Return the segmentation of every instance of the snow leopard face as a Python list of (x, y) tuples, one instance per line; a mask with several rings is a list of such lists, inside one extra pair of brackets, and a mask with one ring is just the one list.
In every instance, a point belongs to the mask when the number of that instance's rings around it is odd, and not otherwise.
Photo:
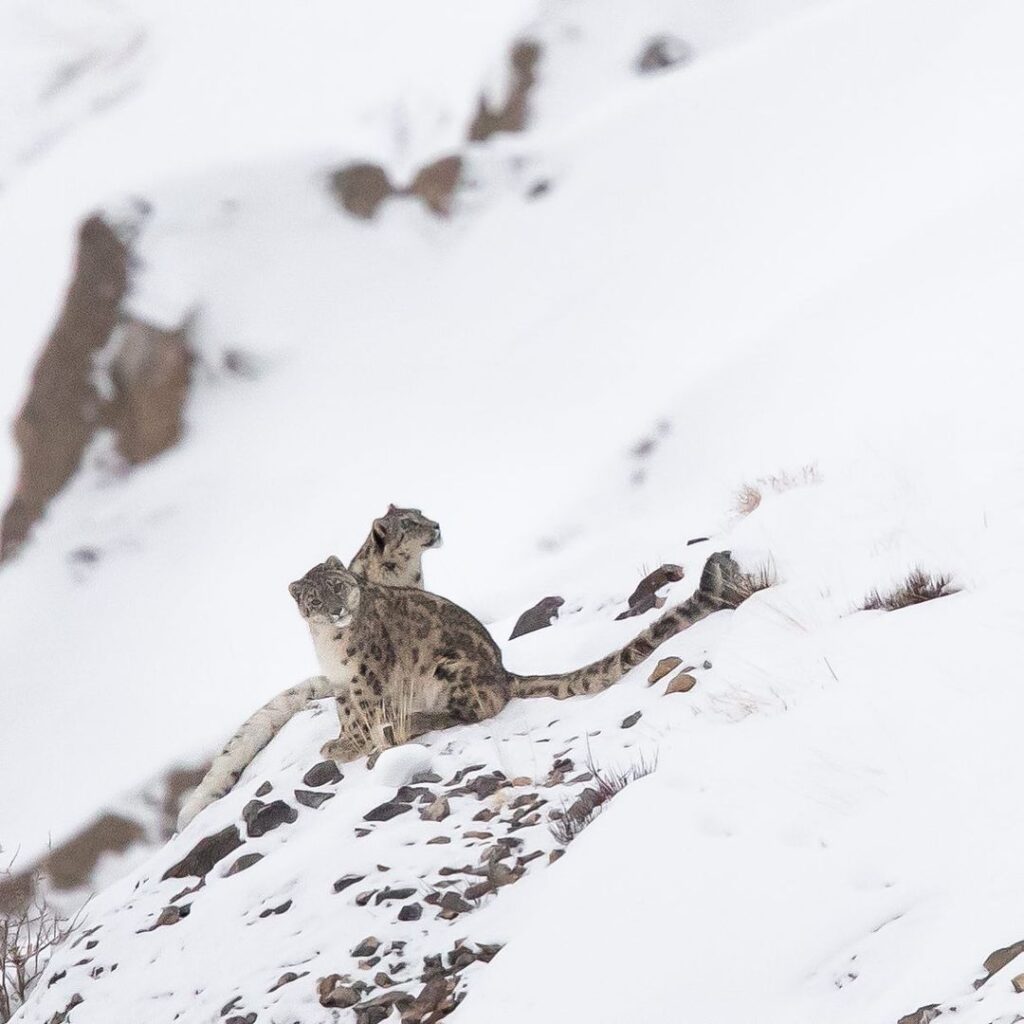
[(326, 623), (336, 627), (343, 627), (351, 621), (360, 600), (359, 581), (336, 556), (330, 556), (323, 562), (313, 567), (300, 579), (289, 584), (289, 592), (295, 601), (302, 617), (313, 623)]

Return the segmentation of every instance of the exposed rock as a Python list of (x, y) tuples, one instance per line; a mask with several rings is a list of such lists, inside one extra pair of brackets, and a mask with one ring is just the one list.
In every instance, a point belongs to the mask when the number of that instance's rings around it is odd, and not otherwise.
[(347, 874), (333, 882), (333, 889), (334, 893), (339, 893), (350, 886), (363, 880), (367, 876), (363, 875)]
[(1024, 992), (1024, 972), (1015, 976), (1011, 979), (1011, 983), (1016, 993), (1020, 993)]
[(380, 821), (387, 821), (411, 809), (411, 804), (392, 801), (388, 801), (370, 810), (363, 816), (364, 820), (373, 822)]
[(564, 599), (558, 596), (550, 596), (544, 598), (521, 615), (517, 621), (509, 638), (511, 640), (521, 636), (550, 626), (557, 617), (559, 609), (565, 604)]
[(204, 877), (215, 864), (242, 845), (243, 841), (240, 836), (237, 826), (231, 824), (219, 832), (200, 840), (184, 858), (165, 872), (161, 879), (176, 878), (183, 878), (191, 876)]
[(657, 591), (670, 583), (683, 579), (684, 571), (680, 565), (664, 564), (642, 579), (628, 599), (628, 609), (616, 616), (616, 621), (642, 614), (656, 607), (661, 607), (664, 602), (658, 598)]
[(319, 807), (328, 800), (332, 799), (335, 794), (332, 792), (317, 792), (309, 790), (302, 790), (296, 789), (294, 792), (295, 799), (301, 805), (315, 809)]
[(236, 1015), (226, 1019), (224, 1024), (255, 1024), (257, 1017), (256, 1012), (250, 1012), (244, 1016)]
[(341, 781), (343, 776), (336, 763), (332, 760), (326, 760), (318, 763), (308, 770), (303, 777), (304, 785), (314, 788)]
[(304, 976), (308, 971), (301, 974), (291, 971), (287, 971), (282, 975), (268, 991), (268, 994), (276, 991), (285, 985), (290, 983)]
[(460, 784), (468, 775), (482, 770), (486, 766), (482, 764), (474, 764), (461, 769), (444, 785), (449, 786), (454, 786)]
[(929, 1024), (942, 1014), (938, 1004), (930, 1004), (922, 1007), (912, 1013), (900, 1018), (896, 1024)]
[(462, 158), (457, 155), (451, 155), (433, 162), (420, 170), (409, 187), (398, 193), (420, 197), (434, 215), (446, 217), (450, 214), (454, 196), (462, 177)]
[(450, 812), (450, 807), (447, 799), (443, 796), (439, 796), (430, 804), (426, 807), (421, 809), (420, 814), (421, 819), (428, 821), (438, 822), (443, 820), (449, 816)]
[(363, 958), (371, 956), (375, 953), (382, 943), (374, 936), (368, 936), (363, 940), (351, 951), (351, 955), (356, 958)]
[(283, 903), (275, 907), (267, 908), (260, 912), (259, 916), (261, 919), (282, 914), (288, 911), (292, 905), (292, 900), (288, 900)]
[(438, 975), (431, 978), (414, 1000), (406, 1009), (402, 1018), (404, 1024), (421, 1024), (427, 1020), (436, 1021), (452, 1010), (456, 1004), (454, 994), (456, 979)]
[(193, 358), (188, 341), (189, 329), (187, 324), (171, 331), (139, 320), (127, 320), (123, 327), (120, 344), (110, 367), (113, 395), (103, 410), (103, 420), (116, 434), (118, 451), (130, 465), (137, 465), (147, 462), (176, 444), (182, 434), (182, 416), (188, 392)]
[(1024, 952), (1024, 940), (1020, 940), (1005, 947), (999, 948), (988, 955), (983, 963), (984, 968), (990, 977), (1001, 970), (1013, 960)]
[(386, 887), (376, 895), (375, 902), (376, 906), (385, 901), (400, 900), (408, 899), (416, 893), (416, 887), (407, 887), (397, 888)]
[(427, 841), (426, 845), (445, 845), (451, 843), (451, 837), (442, 835), (434, 837)]
[(683, 64), (692, 59), (693, 52), (690, 46), (682, 40), (672, 35), (665, 34), (654, 37), (645, 46), (636, 62), (636, 71), (641, 74), (650, 74)]
[(422, 786), (405, 785), (399, 788), (396, 793), (394, 799), (397, 802), (414, 803), (418, 801), (423, 802), (428, 802), (435, 799), (435, 795), (428, 787)]
[(233, 863), (225, 874), (225, 877), (231, 876), (245, 870), (253, 865), (263, 858), (263, 853), (254, 852), (242, 855)]
[(251, 838), (259, 837), (277, 828), (281, 825), (293, 823), (297, 820), (298, 814), (297, 810), (282, 800), (276, 800), (266, 805), (258, 799), (250, 800), (243, 809), (242, 816), (246, 824), (247, 835)]
[(498, 816), (498, 811), (488, 808), (483, 808), (473, 816), (473, 821), (487, 822)]
[(648, 678), (648, 684), (652, 685), (658, 681), (682, 663), (682, 658), (671, 656), (660, 659)]
[(65, 1024), (72, 1009), (83, 1002), (83, 998), (80, 994), (76, 993), (71, 996), (68, 1003), (63, 1010), (56, 1013), (50, 1018), (48, 1024)]
[(477, 112), (468, 130), (468, 139), (474, 142), (485, 141), (498, 132), (518, 132), (524, 129), (527, 122), (529, 93), (536, 81), (536, 67), (542, 52), (539, 43), (531, 40), (520, 40), (513, 47), (510, 54), (511, 79), (505, 101), (498, 107), (492, 107), (485, 97), (480, 98)]
[(190, 904), (180, 906), (172, 904), (167, 906), (162, 909), (155, 922), (147, 928), (140, 929), (138, 933), (150, 932), (155, 930), (160, 927), (176, 925), (180, 920), (190, 915)]
[(401, 908), (398, 915), (398, 920), (407, 922), (416, 921), (420, 919), (422, 915), (422, 905), (417, 902), (410, 902)]
[(414, 1002), (413, 997), (406, 992), (386, 992), (355, 1007), (356, 1024), (380, 1024), (392, 1015), (392, 1010), (397, 1008), (400, 1013)]
[(453, 917), (471, 910), (471, 905), (461, 896), (457, 893), (451, 891), (444, 894), (439, 903), (442, 911), (441, 917), (449, 916)]
[(360, 219), (371, 220), (377, 213), (382, 203), (389, 198), (399, 196), (412, 196), (421, 199), (435, 215), (446, 217), (451, 211), (452, 201), (461, 179), (463, 158), (454, 154), (436, 160), (420, 169), (408, 187), (398, 188), (392, 183), (385, 169), (376, 164), (362, 162), (352, 163), (333, 172), (329, 178), (329, 185), (334, 195), (347, 212)]
[(101, 398), (94, 382), (94, 356), (108, 343), (117, 323), (120, 305), (128, 287), (129, 251), (113, 229), (97, 214), (85, 220), (79, 230), (76, 264), (59, 318), (34, 367), (29, 392), (12, 428), (21, 459), (15, 491), (0, 523), (0, 560), (12, 555), (27, 538), (31, 528), (78, 468), (80, 459), (99, 424)]
[(385, 170), (378, 165), (369, 163), (352, 163), (335, 171), (330, 177), (330, 185), (334, 194), (345, 210), (357, 218), (367, 220), (372, 219), (383, 201), (395, 193)]
[(642, 716), (642, 711), (638, 711), (624, 718), (621, 724), (621, 728), (626, 729), (633, 727), (638, 722)]
[(260, 798), (270, 793), (273, 787), (271, 783), (267, 780), (262, 783), (255, 792), (255, 797)]
[(359, 893), (356, 897), (355, 901), (358, 906), (366, 906), (377, 891), (376, 888)]
[(360, 995), (356, 990), (345, 983), (349, 979), (336, 974), (320, 979), (317, 985), (319, 1001), (322, 1006), (330, 1008), (347, 1008), (356, 1005), (360, 1000)]
[(414, 774), (411, 781), (413, 785), (428, 784), (436, 784), (442, 781), (441, 776), (431, 771), (425, 771)]
[(670, 680), (665, 691), (665, 695), (673, 693), (683, 693), (688, 692), (693, 689), (697, 681), (693, 675), (685, 672), (679, 673)]

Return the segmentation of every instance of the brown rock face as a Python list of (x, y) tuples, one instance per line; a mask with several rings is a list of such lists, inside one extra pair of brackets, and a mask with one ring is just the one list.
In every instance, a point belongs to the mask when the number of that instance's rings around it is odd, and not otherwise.
[(29, 393), (14, 425), (14, 436), (22, 457), (16, 490), (0, 523), (0, 559), (8, 557), (24, 543), (33, 524), (76, 471), (82, 454), (99, 421), (100, 398), (92, 381), (93, 356), (106, 344), (117, 323), (119, 308), (128, 286), (128, 250), (115, 233), (98, 215), (89, 217), (80, 228), (75, 269), (59, 318), (33, 371)]
[(188, 388), (191, 359), (185, 328), (169, 332), (137, 321), (127, 321), (111, 366), (112, 398), (101, 396), (95, 384), (97, 354), (110, 342), (120, 322), (120, 309), (129, 285), (130, 253), (115, 231), (97, 214), (82, 223), (73, 277), (56, 324), (34, 368), (28, 395), (12, 427), (21, 458), (16, 489), (0, 522), (0, 561), (16, 552), (27, 539), (33, 525), (78, 469), (83, 453), (100, 425), (114, 429), (119, 451), (130, 465), (145, 462), (172, 446), (180, 437), (182, 412)]
[(529, 94), (536, 81), (536, 68), (542, 52), (541, 46), (533, 40), (521, 40), (515, 44), (510, 54), (511, 80), (508, 92), (502, 105), (493, 109), (484, 97), (480, 99), (477, 112), (469, 128), (468, 139), (474, 142), (484, 141), (499, 132), (521, 132), (527, 124)]
[(123, 339), (111, 369), (114, 397), (105, 409), (105, 420), (117, 435), (119, 453), (132, 465), (144, 463), (172, 447), (180, 438), (182, 430), (182, 413), (187, 395), (193, 359), (188, 345), (186, 327), (169, 331), (138, 321), (128, 321), (124, 328)]

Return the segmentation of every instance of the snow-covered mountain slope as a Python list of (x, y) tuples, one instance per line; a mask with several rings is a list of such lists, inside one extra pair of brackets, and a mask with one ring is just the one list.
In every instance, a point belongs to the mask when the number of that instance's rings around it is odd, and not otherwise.
[[(427, 559), (427, 583), (487, 620), (514, 671), (569, 669), (629, 639), (644, 620), (614, 620), (643, 571), (666, 561), (686, 566), (670, 600), (684, 596), (709, 550), (729, 547), (745, 565), (772, 564), (778, 585), (679, 636), (606, 695), (567, 702), (519, 701), (494, 720), (352, 767), (316, 810), (294, 797), (332, 727), (329, 713), (300, 715), (254, 763), (235, 791), (90, 905), (83, 943), (58, 954), (21, 1020), (47, 1021), (81, 997), (69, 1020), (216, 1020), (324, 1020), (317, 981), (338, 974), (416, 996), (431, 976), (423, 961), (463, 940), (486, 955), (462, 972), (456, 1021), (677, 1019), (891, 1024), (929, 1003), (967, 1024), (996, 1024), (1023, 1012), (1012, 962), (975, 990), (987, 954), (1024, 937), (1015, 887), (1021, 835), (1015, 818), (1022, 551), (1017, 540), (1024, 506), (1019, 283), (1024, 257), (1024, 73), (1016, 51), (1024, 13), (1014, 2), (849, 2), (779, 6), (769, 26), (744, 5), (666, 6), (664, 31), (694, 44), (695, 59), (656, 75), (637, 77), (607, 7), (511, 8), (459, 35), (465, 64), (434, 122), (419, 109), (407, 119), (427, 134), (388, 149), (383, 125), (420, 78), (374, 105), (339, 100), (336, 139), (309, 132), (219, 163), (138, 164), (59, 196), (44, 239), (63, 246), (84, 204), (131, 190), (154, 204), (140, 243), (133, 311), (167, 322), (195, 307), (199, 365), (185, 444), (123, 479), (100, 446), (0, 581), (0, 649), (9, 708), (0, 741), (11, 766), (1, 828), (31, 853), (134, 781), (215, 746), (261, 700), (313, 671), (312, 651), (283, 587), (331, 549), (347, 557), (389, 500), (419, 505), (443, 524), (447, 547)], [(341, 215), (323, 182), (338, 161), (370, 156), (402, 174), (455, 147), (470, 169), (450, 220), (435, 219), (412, 200), (391, 200), (369, 224)], [(545, 40), (529, 131), (470, 146), (461, 141), (481, 82), (496, 77), (513, 36)], [(548, 815), (588, 784), (577, 775), (643, 760), (657, 769), (619, 794), (553, 865)], [(21, 231), (56, 189), (64, 160), (95, 146), (83, 125), (0, 194), (0, 216)], [(426, 896), (480, 884), (440, 870), (474, 865), (504, 835), (525, 841), (505, 862), (517, 878), (446, 921)], [(859, 611), (868, 590), (894, 586), (915, 566), (952, 576), (959, 593), (899, 612)], [(438, 775), (430, 796), (450, 792), (451, 816), (423, 823), (419, 803), (382, 824), (363, 820), (421, 770)], [(41, 242), (8, 323), (46, 323), (37, 298), (59, 292), (61, 257)], [(246, 839), (190, 894), (195, 878), (160, 879), (202, 839), (234, 825)], [(265, 780), (297, 817), (250, 838), (242, 812)], [(567, 599), (553, 627), (507, 642), (517, 614), (548, 593)], [(645, 681), (662, 655), (698, 666), (692, 691), (666, 695)], [(482, 798), (445, 784), (469, 765), (518, 783)], [(407, 945), (362, 968), (351, 950), (368, 935)], [(538, 820), (512, 832), (513, 800), (536, 792)], [(132, 120), (96, 122), (114, 136), (146, 124), (142, 92)], [(101, 553), (93, 566), (68, 565), (67, 553), (85, 545)], [(658, 10), (646, 6), (633, 28), (639, 51)], [(224, 353), (242, 352), (249, 377), (225, 370)], [(250, 851), (264, 856), (238, 876), (225, 872)], [(366, 877), (335, 894), (332, 884), (348, 873)], [(385, 886), (415, 893), (376, 901)], [(422, 917), (397, 920), (412, 900)]]

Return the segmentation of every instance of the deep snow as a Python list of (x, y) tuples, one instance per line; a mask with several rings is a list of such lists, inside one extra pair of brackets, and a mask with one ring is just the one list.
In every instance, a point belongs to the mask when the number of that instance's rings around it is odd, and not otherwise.
[[(426, 560), (427, 584), (474, 610), (504, 642), (518, 613), (547, 593), (568, 601), (555, 627), (503, 645), (514, 670), (570, 668), (630, 638), (639, 622), (612, 619), (646, 566), (682, 561), (689, 579), (712, 547), (730, 547), (747, 565), (770, 559), (781, 582), (737, 612), (702, 624), (658, 652), (712, 664), (689, 695), (645, 688), (648, 666), (602, 697), (568, 703), (520, 702), (491, 723), (435, 741), (445, 769), (475, 763), (540, 778), (537, 743), (555, 752), (589, 731), (599, 764), (657, 750), (658, 771), (624, 791), (551, 869), (540, 863), (469, 918), (472, 939), (507, 943), (491, 965), (474, 967), (458, 1021), (673, 1020), (888, 1024), (925, 1003), (955, 1001), (961, 1023), (990, 1024), (1019, 1012), (1012, 965), (975, 993), (983, 957), (1020, 937), (1017, 801), (1022, 474), (1020, 273), (1024, 262), (1024, 72), (1016, 50), (1024, 15), (1018, 4), (847, 0), (802, 10), (780, 3), (770, 26), (745, 5), (646, 6), (617, 34), (611, 7), (510, 5), (485, 18), (463, 8), (458, 27), (404, 23), (405, 7), (351, 44), (380, 75), (330, 115), (291, 116), (313, 87), (302, 77), (258, 140), (251, 120), (216, 115), (160, 150), (166, 104), (178, 101), (183, 27), (168, 10), (149, 10), (151, 44), (168, 63), (123, 104), (67, 135), (0, 192), (4, 236), (39, 238), (17, 261), (21, 294), (0, 315), (13, 338), (9, 408), (60, 290), (72, 222), (88, 204), (132, 191), (154, 202), (133, 307), (163, 320), (195, 304), (204, 362), (190, 406), (187, 444), (125, 480), (94, 463), (56, 504), (30, 549), (0, 574), (0, 649), (8, 699), (2, 841), (31, 853), (140, 778), (214, 746), (262, 699), (313, 671), (311, 648), (283, 586), (332, 549), (347, 557), (388, 501), (418, 505), (444, 525), (446, 547)], [(359, 856), (416, 877), (431, 866), (399, 822), (362, 841), (346, 831), (384, 792), (372, 774), (352, 769), (334, 800), (264, 840), (269, 857), (236, 880), (216, 879), (180, 924), (138, 937), (170, 887), (153, 881), (201, 835), (233, 819), (264, 777), (286, 792), (325, 739), (330, 717), (308, 713), (263, 754), (238, 790), (94, 904), (120, 966), (72, 1020), (153, 1014), (154, 992), (186, 1020), (206, 1020), (222, 992), (207, 976), (211, 948), (254, 1008), (290, 956), (318, 950), (291, 1019), (323, 1019), (311, 987), (374, 922), (323, 911), (325, 886)], [(482, 81), (497, 82), (510, 35), (526, 25), (549, 44), (530, 131), (470, 150), (473, 181), (447, 224), (396, 201), (368, 226), (340, 216), (323, 188), (322, 172), (346, 156), (376, 156), (402, 172), (454, 145)], [(864, 594), (918, 565), (954, 574), (960, 594), (895, 614), (855, 611)], [(625, 59), (664, 10), (665, 27), (694, 42), (698, 57), (681, 69), (638, 79)], [(426, 93), (434, 62), (412, 63), (402, 81), (370, 57), (383, 38), (415, 52), (428, 28), (444, 41), (453, 80)], [(772, 494), (746, 519), (732, 511), (741, 484), (810, 466), (819, 481)], [(302, 896), (263, 942), (239, 927), (239, 914), (287, 889)], [(46, 1020), (75, 990), (72, 977), (42, 994), (25, 1020)], [(216, 52), (235, 14), (223, 4), (207, 12), (206, 52)], [(402, 96), (437, 97), (403, 118), (425, 134), (394, 145)], [(220, 367), (226, 349), (248, 352), (258, 376), (240, 381)], [(65, 556), (83, 543), (101, 549), (101, 563), (78, 579)], [(278, 42), (254, 14), (252, 66)], [(199, 76), (181, 100), (191, 112), (217, 84)], [(80, 181), (60, 188), (72, 160), (85, 161)], [(658, 439), (646, 458), (630, 452), (644, 435)], [(617, 724), (637, 708), (645, 715), (631, 731)]]

